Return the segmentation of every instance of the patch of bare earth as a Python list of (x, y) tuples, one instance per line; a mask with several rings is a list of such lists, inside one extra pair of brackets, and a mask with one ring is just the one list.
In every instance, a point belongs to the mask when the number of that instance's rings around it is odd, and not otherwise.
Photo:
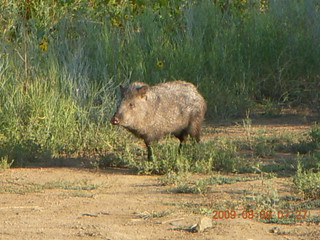
[[(220, 210), (228, 210), (228, 205), (222, 204), (235, 202), (241, 207), (240, 201), (256, 191), (269, 191), (273, 189), (278, 191), (280, 195), (285, 195), (291, 191), (292, 181), (288, 178), (279, 178), (265, 179), (212, 186), (210, 191), (205, 194), (181, 194), (168, 191), (168, 186), (162, 186), (159, 181), (158, 176), (137, 175), (125, 169), (115, 169), (95, 171), (78, 168), (14, 168), (0, 172), (0, 239), (114, 239), (217, 239), (261, 240), (282, 239), (290, 240), (311, 239), (319, 239), (320, 233), (319, 225), (306, 223), (299, 223), (286, 225), (262, 223), (257, 217), (249, 219), (241, 215), (243, 209), (235, 209), (238, 216), (234, 219), (213, 219), (212, 213), (201, 214), (191, 210), (190, 205), (195, 204), (224, 206)], [(309, 131), (311, 124), (283, 124), (279, 123), (264, 125), (267, 131)], [(241, 125), (219, 126), (214, 133), (207, 134), (234, 134), (238, 136), (246, 133)], [(212, 218), (212, 227), (200, 232), (188, 231), (204, 217)], [(319, 214), (319, 208), (308, 214)], [(258, 124), (252, 127), (258, 127), (263, 126)]]

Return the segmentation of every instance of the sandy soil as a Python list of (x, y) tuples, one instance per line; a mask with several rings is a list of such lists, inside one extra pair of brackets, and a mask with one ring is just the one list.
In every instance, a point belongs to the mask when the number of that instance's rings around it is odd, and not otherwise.
[[(168, 191), (169, 186), (161, 186), (158, 176), (138, 175), (127, 169), (112, 169), (95, 171), (79, 167), (38, 167), (36, 168), (12, 168), (0, 172), (0, 239), (110, 239), (114, 240), (121, 239), (216, 239), (262, 240), (281, 239), (286, 240), (319, 239), (320, 233), (320, 228), (318, 224), (301, 223), (286, 225), (263, 223), (256, 218), (246, 219), (241, 215), (242, 209), (237, 210), (237, 219), (213, 219), (213, 214), (208, 213), (205, 215), (193, 212), (189, 206), (193, 204), (210, 204), (214, 203), (222, 207), (224, 202), (239, 202), (247, 191), (266, 191), (270, 189), (276, 190), (283, 195), (289, 194), (292, 189), (292, 181), (288, 178), (274, 178), (214, 186), (207, 194), (179, 194)], [(264, 125), (261, 121), (252, 127), (259, 127), (263, 125), (266, 131), (309, 131), (311, 124), (302, 122), (276, 123)], [(238, 135), (244, 134), (243, 127), (239, 125), (223, 126), (216, 127), (215, 134)], [(196, 224), (204, 217), (212, 218), (213, 227), (201, 232), (195, 232), (185, 231)], [(313, 215), (320, 214), (318, 208), (307, 213)], [(164, 212), (162, 217), (156, 215)], [(198, 175), (194, 177), (207, 177)]]

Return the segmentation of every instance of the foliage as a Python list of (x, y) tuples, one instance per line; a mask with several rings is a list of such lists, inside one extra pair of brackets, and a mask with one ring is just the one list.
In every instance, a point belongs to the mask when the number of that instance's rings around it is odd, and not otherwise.
[(309, 152), (306, 156), (302, 157), (298, 154), (297, 162), (296, 173), (293, 178), (294, 183), (299, 192), (303, 194), (304, 198), (319, 199), (320, 195), (320, 144), (319, 146), (320, 140), (320, 128), (318, 125), (314, 125), (309, 134), (310, 138), (310, 141), (307, 146), (311, 146)]
[(293, 181), (298, 190), (303, 194), (304, 198), (309, 199), (319, 199), (320, 195), (320, 172), (313, 172), (312, 170), (304, 171), (302, 169), (300, 165), (299, 164), (297, 172), (293, 179)]
[(13, 162), (14, 161), (8, 162), (8, 157), (2, 157), (0, 160), (0, 170), (4, 170), (10, 168)]
[(146, 161), (144, 155), (146, 151), (142, 148), (132, 149), (128, 149), (119, 154), (122, 156), (118, 158), (120, 163), (125, 162), (130, 166), (136, 168), (141, 173), (152, 173), (163, 174), (171, 172), (183, 173), (190, 172), (197, 172), (208, 173), (215, 171), (235, 172), (238, 168), (238, 163), (241, 159), (236, 156), (236, 149), (231, 143), (227, 144), (223, 142), (216, 143), (212, 142), (208, 142), (197, 144), (192, 142), (188, 143), (179, 150), (179, 144), (168, 138), (166, 142), (155, 144), (153, 145), (154, 159), (151, 161)]
[[(299, 1), (243, 0), (226, 1), (222, 0), (188, 1), (184, 0), (166, 1), (126, 0), (122, 1), (112, 0), (105, 1), (99, 0), (3, 0), (0, 7), (0, 157), (8, 156), (15, 164), (22, 165), (29, 161), (39, 160), (58, 155), (104, 153), (127, 147), (121, 139), (120, 131), (106, 124), (116, 105), (117, 85), (138, 80), (152, 84), (173, 79), (182, 79), (195, 83), (208, 102), (208, 117), (222, 118), (242, 115), (257, 103), (268, 104), (266, 114), (274, 114), (274, 107), (281, 103), (289, 104), (295, 102), (309, 104), (315, 111), (319, 105), (320, 15), (318, 2), (314, 0)], [(224, 156), (222, 151), (221, 156), (229, 159), (228, 172), (234, 168), (233, 156)], [(201, 158), (210, 162), (212, 153), (205, 153)], [(264, 146), (257, 146), (257, 151), (269, 155), (272, 151), (264, 152)], [(178, 163), (186, 162), (182, 154)], [(204, 160), (197, 160), (197, 164), (203, 164)]]

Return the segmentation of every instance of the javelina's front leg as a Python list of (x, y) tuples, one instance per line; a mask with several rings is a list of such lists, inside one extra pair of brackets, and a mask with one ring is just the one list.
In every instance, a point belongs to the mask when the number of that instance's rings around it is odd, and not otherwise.
[(148, 161), (153, 161), (153, 154), (151, 146), (149, 141), (145, 141), (146, 147), (147, 147), (148, 157)]

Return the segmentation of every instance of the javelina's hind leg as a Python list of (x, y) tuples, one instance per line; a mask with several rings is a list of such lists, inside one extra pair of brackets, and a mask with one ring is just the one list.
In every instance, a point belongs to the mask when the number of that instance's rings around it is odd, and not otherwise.
[(181, 149), (184, 144), (187, 140), (187, 138), (188, 134), (186, 130), (182, 130), (180, 134), (175, 135), (180, 141), (179, 150), (178, 148), (179, 154), (181, 153)]
[(200, 118), (194, 118), (190, 123), (188, 129), (188, 133), (190, 136), (196, 140), (196, 142), (200, 142), (200, 136), (201, 122)]

